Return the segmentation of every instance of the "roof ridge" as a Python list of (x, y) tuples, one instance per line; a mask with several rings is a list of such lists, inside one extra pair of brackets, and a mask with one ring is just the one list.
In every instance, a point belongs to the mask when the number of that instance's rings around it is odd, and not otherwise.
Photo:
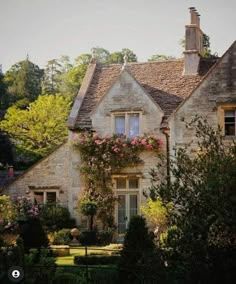
[[(135, 65), (150, 64), (164, 63), (175, 62), (179, 62), (184, 60), (184, 58), (178, 58), (176, 59), (163, 60), (157, 61), (152, 61), (136, 62), (127, 62), (127, 66), (131, 65)], [(111, 63), (109, 64), (99, 63), (98, 62), (97, 67), (104, 67), (121, 66), (124, 64), (122, 63)]]

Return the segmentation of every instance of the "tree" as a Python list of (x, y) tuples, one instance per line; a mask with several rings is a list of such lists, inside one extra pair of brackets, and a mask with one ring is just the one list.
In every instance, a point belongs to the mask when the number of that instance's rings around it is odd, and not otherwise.
[(176, 59), (175, 57), (171, 56), (164, 55), (160, 54), (154, 54), (156, 55), (152, 55), (148, 60), (149, 62), (156, 61), (163, 61)]
[(137, 62), (137, 56), (129, 49), (125, 48), (120, 51), (114, 52), (109, 55), (106, 63), (110, 64), (115, 63), (124, 63), (124, 57), (126, 54), (127, 58), (127, 61), (130, 62)]
[(67, 134), (67, 129), (65, 122), (69, 112), (70, 106), (70, 102), (64, 97), (60, 95), (49, 95), (47, 96), (39, 96), (37, 100), (29, 105), (27, 109), (23, 110), (13, 106), (8, 109), (3, 121), (0, 122), (0, 128), (8, 133), (14, 140), (18, 148), (22, 150), (32, 151), (32, 152), (40, 155), (44, 155), (54, 148), (55, 146), (59, 145), (64, 141)]
[(149, 227), (157, 236), (159, 238), (161, 234), (167, 230), (167, 210), (158, 199), (153, 201), (152, 199), (148, 199), (146, 204), (141, 206), (141, 208), (140, 208), (142, 213), (145, 217), (148, 223)]
[(27, 59), (19, 62), (14, 65), (6, 72), (5, 76), (4, 81), (7, 86), (8, 101), (8, 105), (11, 106), (17, 102), (19, 107), (26, 107), (30, 102), (34, 101), (38, 97), (41, 92), (41, 83), (43, 75), (43, 71), (36, 65)]
[[(166, 244), (170, 252), (168, 259), (169, 267), (175, 271), (175, 276), (184, 279), (183, 283), (233, 283), (236, 275), (235, 271), (236, 249), (236, 143), (225, 145), (224, 140), (219, 130), (214, 129), (208, 125), (206, 120), (197, 118), (186, 126), (194, 128), (198, 139), (198, 151), (193, 155), (189, 149), (179, 149), (175, 158), (172, 160), (170, 169), (172, 177), (171, 184), (167, 180), (151, 186), (151, 197), (159, 197), (163, 203), (172, 202), (173, 206), (171, 214), (169, 214), (169, 223), (172, 226), (168, 233)], [(157, 180), (157, 170), (152, 173), (153, 181)]]
[(2, 72), (1, 71), (0, 69), (0, 110), (5, 110), (7, 107), (7, 95), (6, 88), (7, 88), (6, 84), (4, 80), (4, 76)]
[(54, 94), (58, 93), (59, 88), (58, 84), (59, 78), (61, 74), (61, 66), (60, 62), (56, 59), (52, 59), (48, 61), (46, 66), (44, 70), (43, 87), (42, 93), (45, 94)]

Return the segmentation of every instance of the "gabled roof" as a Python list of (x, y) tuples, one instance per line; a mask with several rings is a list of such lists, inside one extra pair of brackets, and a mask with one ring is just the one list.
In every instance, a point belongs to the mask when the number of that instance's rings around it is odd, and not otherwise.
[[(170, 60), (170, 61), (139, 63), (128, 63), (127, 67), (130, 73), (162, 109), (166, 118), (170, 115), (184, 99), (190, 95), (192, 91), (199, 83), (210, 68), (215, 63), (202, 60), (200, 66), (199, 75), (191, 75), (183, 76), (183, 60)], [(80, 129), (91, 128), (91, 123), (90, 114), (99, 101), (108, 91), (117, 79), (121, 71), (122, 65), (120, 64), (103, 65), (97, 64), (93, 73), (82, 102), (78, 111), (78, 114), (75, 122), (71, 129)]]
[[(96, 105), (93, 109), (90, 114), (92, 116), (93, 113), (97, 111), (96, 110), (99, 106), (100, 104), (106, 96), (107, 95), (108, 95), (110, 91), (116, 83), (122, 76), (123, 78), (126, 77), (126, 79), (128, 75), (129, 79), (133, 80), (133, 82), (137, 84), (137, 85), (142, 91), (153, 103), (162, 114), (164, 113), (158, 104), (153, 98), (139, 83), (132, 75), (126, 67), (124, 67), (117, 78), (116, 79), (116, 80), (111, 86), (105, 95), (101, 97), (97, 104)], [(136, 110), (136, 106), (133, 106), (131, 110)], [(122, 106), (120, 109), (124, 109)], [(117, 108), (116, 110), (113, 111), (117, 111)]]
[[(215, 72), (219, 67), (222, 63), (227, 55), (233, 52), (236, 48), (236, 42), (235, 40), (232, 44), (219, 59), (209, 70), (206, 74), (204, 78), (204, 80), (205, 80), (212, 75), (211, 74)], [(192, 96), (195, 92), (195, 91), (201, 87), (202, 83), (202, 81), (200, 81), (200, 82), (196, 87), (192, 89), (190, 93), (176, 108), (169, 117), (168, 116), (167, 122), (171, 121), (172, 119), (175, 115), (182, 107)], [(231, 73), (226, 80), (229, 84), (229, 77), (230, 79), (230, 76), (232, 81), (232, 71)], [(233, 60), (231, 58), (230, 60), (230, 64), (233, 64)], [(231, 84), (233, 82), (230, 82), (230, 83)]]

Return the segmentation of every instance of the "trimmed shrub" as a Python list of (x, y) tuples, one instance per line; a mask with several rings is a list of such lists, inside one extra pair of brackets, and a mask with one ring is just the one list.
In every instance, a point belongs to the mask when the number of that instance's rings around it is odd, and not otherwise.
[(22, 222), (19, 223), (20, 237), (23, 241), (24, 249), (25, 247), (25, 252), (28, 252), (30, 248), (34, 248), (47, 247), (49, 242), (46, 234), (43, 228), (39, 219), (37, 218), (31, 218), (26, 221)]
[(97, 235), (96, 231), (84, 231), (80, 233), (79, 238), (79, 242), (80, 242), (82, 246), (92, 245), (96, 245), (97, 243)]
[(65, 228), (71, 228), (75, 226), (75, 220), (70, 217), (70, 214), (67, 208), (60, 205), (54, 204), (46, 204), (41, 207), (40, 212), (40, 218), (44, 226), (45, 226), (49, 227), (47, 228), (53, 230)]
[(54, 239), (53, 242), (54, 245), (65, 245), (70, 243), (72, 239), (71, 232), (70, 234), (71, 229), (63, 229), (61, 230), (60, 230), (54, 233), (53, 238)]
[(113, 236), (113, 231), (101, 231), (97, 232), (97, 244), (100, 245), (105, 246), (103, 245), (108, 245), (112, 242)]
[(80, 265), (116, 265), (118, 264), (120, 260), (120, 256), (116, 255), (108, 256), (110, 255), (91, 255), (87, 256), (75, 256), (74, 259), (74, 263)]

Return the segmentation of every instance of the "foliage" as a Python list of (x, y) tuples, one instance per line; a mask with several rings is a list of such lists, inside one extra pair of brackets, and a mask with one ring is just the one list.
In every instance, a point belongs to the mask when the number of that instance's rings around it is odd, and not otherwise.
[(62, 206), (58, 204), (45, 204), (40, 207), (40, 215), (39, 215), (43, 225), (46, 226), (48, 230), (52, 230), (64, 228), (70, 228), (74, 226), (75, 222), (72, 218), (71, 220), (70, 214), (68, 208)]
[(2, 72), (1, 71), (0, 69), (0, 110), (5, 110), (7, 107), (7, 94), (6, 90), (7, 88), (6, 84), (4, 80), (4, 76)]
[(109, 55), (106, 62), (107, 64), (118, 63), (124, 63), (124, 57), (126, 54), (127, 58), (127, 61), (130, 62), (137, 62), (137, 57), (130, 49), (124, 48), (120, 51), (117, 51), (109, 54)]
[(79, 242), (84, 246), (93, 245), (97, 244), (97, 232), (94, 230), (90, 231), (92, 230), (88, 230), (81, 232), (79, 235)]
[(86, 187), (80, 199), (83, 200), (95, 201), (99, 207), (98, 216), (102, 221), (105, 227), (113, 227), (113, 215), (114, 205), (117, 200), (117, 198), (112, 191), (111, 178), (112, 171), (122, 167), (135, 165), (142, 162), (139, 156), (139, 153), (144, 150), (149, 151), (154, 151), (158, 152), (162, 142), (156, 135), (145, 135), (141, 137), (128, 138), (123, 135), (116, 135), (100, 137), (98, 133), (88, 133), (84, 132), (74, 137), (74, 144), (80, 152), (82, 161), (82, 164), (80, 169), (84, 176)]
[(5, 131), (15, 140), (16, 146), (20, 149), (31, 151), (40, 155), (44, 155), (54, 148), (56, 146), (61, 144), (67, 134), (67, 129), (65, 123), (65, 121), (69, 112), (70, 104), (67, 99), (59, 95), (51, 95), (47, 96), (40, 96), (35, 102), (31, 103), (27, 109), (23, 110), (14, 106), (9, 108), (5, 116), (4, 120), (0, 122), (0, 128)]
[(167, 230), (167, 210), (165, 206), (163, 206), (163, 205), (159, 199), (153, 201), (152, 199), (148, 199), (145, 205), (141, 205), (140, 210), (141, 208), (141, 212), (144, 216), (145, 217), (151, 231), (152, 230), (156, 234), (158, 238), (159, 238), (161, 234)]
[[(141, 216), (137, 215), (131, 218), (124, 240), (123, 248), (121, 251), (121, 259), (119, 267), (120, 271), (120, 282), (129, 283), (136, 283), (139, 281), (143, 281), (146, 279), (154, 280), (161, 279), (160, 283), (164, 283), (163, 278), (163, 262), (159, 253), (155, 250), (155, 246), (153, 240), (153, 234), (149, 233), (147, 228), (145, 219)], [(153, 275), (160, 273), (158, 277), (153, 278)]]
[(30, 218), (33, 217), (37, 217), (39, 214), (39, 209), (37, 205), (34, 205), (29, 197), (21, 196), (23, 197), (17, 197), (14, 201), (14, 206), (16, 211), (16, 215), (18, 220), (26, 221)]
[(48, 239), (40, 221), (39, 218), (33, 218), (33, 217), (25, 221), (19, 221), (20, 238), (22, 238), (24, 245), (25, 251), (27, 252), (29, 248), (34, 248), (47, 247), (48, 245)]
[[(193, 153), (189, 149), (182, 148), (178, 149), (176, 157), (171, 161), (171, 168), (172, 180), (170, 185), (166, 180), (150, 188), (152, 196), (159, 197), (164, 204), (171, 202), (173, 205), (171, 214), (169, 214), (169, 222), (172, 226), (168, 233), (166, 244), (169, 252), (168, 257), (169, 267), (174, 274), (173, 278), (182, 278), (184, 283), (209, 283), (213, 279), (219, 279), (221, 283), (231, 283), (235, 277), (236, 239), (236, 197), (235, 193), (236, 179), (236, 144), (232, 142), (226, 144), (219, 129), (217, 130), (208, 125), (206, 120), (197, 118), (186, 126), (195, 129), (196, 137), (198, 140), (198, 151)], [(224, 259), (224, 264), (220, 265), (220, 259)], [(158, 168), (155, 173), (158, 174)]]
[(97, 244), (100, 245), (108, 245), (112, 243), (113, 236), (114, 232), (114, 230), (110, 229), (106, 230), (102, 230), (97, 232)]
[(70, 243), (72, 239), (71, 232), (70, 234), (71, 229), (64, 229), (60, 230), (56, 232), (54, 232), (53, 237), (53, 245), (66, 245)]
[(0, 232), (1, 232), (8, 227), (9, 227), (14, 220), (16, 216), (16, 209), (13, 204), (11, 199), (10, 196), (2, 195), (0, 197)]
[(94, 230), (93, 229), (93, 219), (97, 212), (98, 208), (98, 206), (96, 202), (87, 200), (81, 200), (79, 203), (79, 209), (82, 214), (90, 217), (89, 226), (90, 231)]
[(47, 249), (30, 249), (29, 253), (24, 255), (24, 268), (25, 278), (27, 281), (27, 283), (51, 283), (51, 282), (54, 277), (56, 269), (55, 258), (50, 256), (50, 251)]
[(154, 54), (156, 55), (152, 55), (148, 60), (149, 62), (156, 61), (164, 61), (177, 59), (175, 57), (171, 56), (169, 56), (161, 54)]
[[(19, 107), (24, 107), (37, 98), (41, 92), (41, 83), (43, 74), (43, 70), (42, 70), (36, 65), (27, 59), (17, 63), (10, 68), (6, 73), (4, 77), (4, 81), (7, 86), (8, 102), (9, 106), (13, 105), (17, 100)], [(19, 101), (22, 100), (21, 103)]]

